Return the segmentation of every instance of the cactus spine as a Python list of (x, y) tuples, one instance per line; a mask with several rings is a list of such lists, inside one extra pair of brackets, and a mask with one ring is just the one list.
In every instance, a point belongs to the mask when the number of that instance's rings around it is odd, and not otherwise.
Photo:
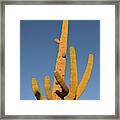
[[(62, 26), (62, 30), (60, 38), (60, 40), (56, 38), (55, 41), (58, 45), (58, 53), (56, 61), (56, 65), (54, 73), (54, 82), (52, 88), (52, 93), (50, 90), (50, 78), (49, 76), (45, 76), (44, 79), (44, 85), (45, 93), (47, 97), (47, 99), (52, 100), (73, 100), (77, 99), (81, 96), (85, 89), (90, 78), (90, 77), (92, 70), (94, 61), (94, 57), (93, 54), (89, 54), (88, 58), (88, 62), (84, 73), (80, 82), (78, 86), (78, 74), (77, 70), (76, 53), (75, 49), (72, 45), (70, 48), (70, 88), (69, 90), (66, 84), (64, 79), (66, 68), (66, 53), (67, 49), (68, 31), (68, 20), (63, 20)], [(41, 93), (39, 88), (38, 85), (36, 78), (32, 78), (32, 88), (33, 92), (37, 99), (38, 100), (43, 100), (44, 98)]]

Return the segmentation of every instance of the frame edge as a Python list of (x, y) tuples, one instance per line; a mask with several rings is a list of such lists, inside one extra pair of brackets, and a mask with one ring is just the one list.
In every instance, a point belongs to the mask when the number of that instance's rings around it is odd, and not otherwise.
[[(1, 4), (1, 20), (0, 18), (1, 26), (1, 35), (0, 33), (1, 38), (0, 45), (1, 45), (0, 52), (0, 56), (3, 56), (0, 59), (0, 71), (1, 69), (0, 78), (0, 87), (1, 85), (0, 94), (0, 119), (11, 119), (11, 117), (15, 119), (18, 118), (18, 117), (24, 119), (22, 118), (28, 119), (28, 117), (26, 116), (21, 116), (16, 117), (10, 116), (5, 115), (5, 104), (3, 104), (5, 101), (5, 87), (4, 89), (5, 83), (5, 51), (5, 5), (7, 4), (11, 4), (11, 5), (15, 3), (22, 4), (20, 3), (24, 4), (24, 2), (22, 1), (2, 1)], [(96, 3), (94, 4), (100, 4), (98, 3), (106, 4), (110, 2), (111, 4), (115, 4), (115, 47), (115, 56), (116, 62), (115, 67), (115, 85), (117, 88), (115, 90), (115, 116), (111, 116), (112, 119), (116, 119), (115, 118), (119, 120), (120, 114), (120, 109), (119, 100), (120, 102), (119, 95), (120, 97), (119, 88), (120, 81), (119, 68), (120, 70), (119, 65), (120, 55), (119, 57), (120, 50), (119, 46), (120, 40), (120, 35), (119, 37), (120, 30), (119, 32), (120, 24), (120, 1), (116, 1), (114, 2), (110, 1), (102, 2), (104, 1), (100, 1), (96, 2), (94, 0), (93, 2), (90, 3), (93, 4), (94, 1)], [(69, 119), (69, 117), (65, 116), (60, 117), (60, 116), (47, 117), (41, 116), (41, 119), (46, 119), (50, 118), (54, 119), (58, 119), (62, 118)], [(42, 2), (44, 4), (48, 4), (49, 2), (47, 1), (34, 1), (30, 4), (33, 4), (35, 2), (35, 4)], [(69, 1), (57, 3), (53, 1), (49, 4), (65, 4), (69, 3)], [(86, 1), (85, 0), (85, 4), (89, 4), (90, 1)], [(25, 4), (27, 4), (31, 1), (25, 1)], [(104, 118), (100, 117), (103, 119), (107, 119), (108, 118), (104, 116)], [(84, 1), (81, 1), (81, 4), (84, 3)], [(82, 119), (84, 119), (84, 116), (83, 117), (81, 116)], [(29, 117), (33, 119), (35, 117)], [(76, 115), (77, 119), (79, 118)], [(92, 118), (89, 116), (91, 120), (93, 117)], [(100, 119), (99, 115), (98, 118), (99, 119)], [(75, 117), (71, 117), (72, 119)], [(37, 115), (36, 118), (38, 119)], [(85, 117), (86, 118), (88, 119), (88, 117)], [(95, 116), (94, 120), (96, 118)]]

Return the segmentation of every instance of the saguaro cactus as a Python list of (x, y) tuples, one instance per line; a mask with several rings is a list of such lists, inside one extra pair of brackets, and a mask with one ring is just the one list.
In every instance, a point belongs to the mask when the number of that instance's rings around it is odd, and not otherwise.
[[(64, 82), (64, 79), (66, 67), (66, 55), (67, 47), (68, 33), (68, 20), (64, 20), (62, 26), (62, 30), (60, 38), (60, 40), (56, 39), (60, 42), (56, 42), (59, 43), (58, 46), (58, 53), (56, 62), (56, 66), (55, 71), (58, 71), (61, 76), (62, 80), (61, 78), (61, 82)], [(60, 88), (60, 84), (57, 83), (59, 82), (57, 82), (55, 77), (54, 76), (54, 80), (52, 94), (53, 99), (57, 100), (55, 99), (62, 99), (60, 97), (56, 95), (56, 90), (61, 92), (66, 92), (64, 91), (62, 91), (61, 86)]]
[[(62, 31), (60, 36), (60, 40), (56, 38), (55, 40), (58, 45), (58, 53), (56, 61), (56, 65), (54, 73), (54, 82), (52, 87), (52, 91), (50, 91), (50, 78), (49, 76), (45, 76), (44, 79), (44, 85), (45, 93), (47, 97), (48, 100), (74, 100), (79, 98), (82, 94), (83, 93), (90, 78), (91, 73), (93, 66), (94, 58), (93, 54), (89, 54), (88, 58), (88, 62), (84, 73), (79, 85), (78, 84), (78, 74), (77, 69), (76, 56), (76, 52), (74, 47), (72, 45), (70, 48), (70, 88), (69, 90), (66, 84), (65, 85), (64, 75), (65, 77), (66, 65), (66, 53), (67, 49), (68, 31), (68, 20), (64, 20), (62, 24)], [(38, 101), (39, 100), (43, 100), (44, 98), (41, 93), (37, 83), (36, 78), (32, 78), (32, 89), (34, 94)]]

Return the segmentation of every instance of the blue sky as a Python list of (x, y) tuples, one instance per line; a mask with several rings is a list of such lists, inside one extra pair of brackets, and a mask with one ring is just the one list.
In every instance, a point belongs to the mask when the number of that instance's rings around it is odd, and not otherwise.
[[(57, 45), (54, 41), (55, 38), (59, 38), (60, 36), (61, 28), (62, 24), (62, 20), (21, 20), (20, 23), (20, 99), (23, 100), (35, 100), (35, 97), (32, 91), (31, 82), (32, 77), (36, 77), (38, 79), (38, 83), (41, 91), (44, 96), (45, 94), (43, 84), (43, 79), (45, 75), (50, 75), (51, 80), (51, 84), (53, 83), (55, 66), (57, 54), (57, 49), (58, 49)], [(95, 58), (94, 57), (94, 62), (93, 69), (91, 75), (91, 77), (86, 88), (84, 92), (80, 98), (80, 100), (99, 100), (100, 98), (100, 21), (98, 20), (69, 20), (69, 25), (68, 42), (67, 57), (66, 55), (67, 62), (65, 80), (69, 88), (69, 49), (71, 45), (75, 47), (77, 56), (78, 77), (79, 83), (81, 79), (85, 69), (87, 62), (88, 55), (89, 53), (93, 53)]]

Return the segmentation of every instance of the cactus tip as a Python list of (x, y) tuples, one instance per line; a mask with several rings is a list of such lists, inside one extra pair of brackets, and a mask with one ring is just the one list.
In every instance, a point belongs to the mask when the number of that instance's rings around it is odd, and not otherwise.
[(37, 84), (37, 79), (36, 78), (32, 78), (32, 84)]
[(70, 53), (71, 51), (75, 52), (75, 47), (74, 46), (70, 46)]
[(94, 54), (90, 53), (88, 57), (89, 59), (93, 60), (94, 58)]
[(70, 46), (70, 49), (74, 49), (74, 46)]
[(50, 79), (50, 76), (46, 76), (43, 78), (47, 79)]

